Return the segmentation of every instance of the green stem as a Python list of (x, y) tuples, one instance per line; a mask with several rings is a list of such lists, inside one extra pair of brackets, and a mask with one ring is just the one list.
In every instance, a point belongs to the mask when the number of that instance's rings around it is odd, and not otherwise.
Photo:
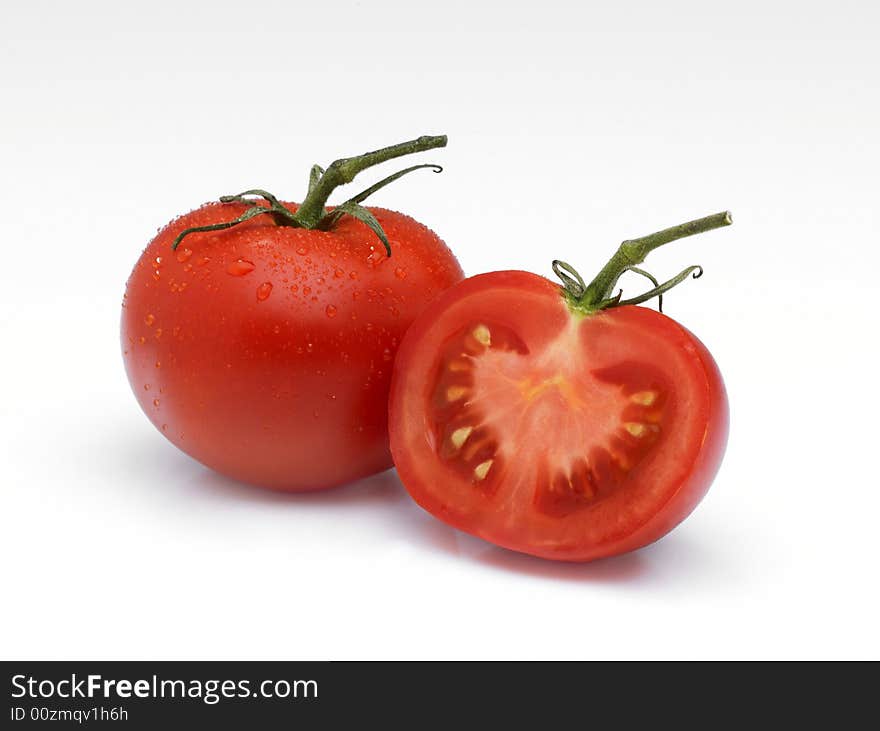
[[(308, 193), (295, 214), (268, 191), (260, 189), (252, 189), (236, 195), (220, 196), (221, 203), (242, 203), (252, 206), (241, 215), (232, 221), (185, 229), (174, 239), (171, 249), (176, 249), (185, 237), (195, 233), (216, 231), (231, 228), (260, 215), (271, 215), (277, 225), (326, 230), (330, 230), (343, 215), (347, 214), (366, 224), (379, 237), (390, 257), (391, 249), (388, 238), (375, 216), (359, 203), (380, 189), (413, 171), (424, 168), (433, 168), (435, 172), (442, 172), (442, 167), (432, 164), (423, 164), (412, 166), (385, 178), (354, 197), (335, 207), (332, 213), (327, 213), (324, 206), (335, 187), (352, 181), (357, 174), (367, 168), (400, 156), (445, 146), (448, 138), (443, 136), (426, 136), (351, 158), (345, 158), (334, 161), (326, 171), (320, 165), (314, 165), (310, 172)], [(267, 206), (247, 196), (258, 196), (265, 200)]]
[(334, 161), (313, 184), (295, 215), (300, 226), (311, 229), (316, 228), (325, 214), (325, 206), (330, 195), (336, 187), (351, 182), (357, 174), (367, 168), (398, 157), (445, 146), (447, 142), (447, 136), (423, 136), (416, 139), (350, 158), (345, 158)]
[(672, 227), (643, 237), (622, 242), (617, 251), (586, 289), (581, 297), (577, 298), (579, 306), (587, 310), (591, 310), (604, 301), (608, 300), (619, 278), (628, 270), (643, 262), (648, 253), (663, 245), (679, 239), (729, 225), (733, 222), (730, 212), (726, 211)]

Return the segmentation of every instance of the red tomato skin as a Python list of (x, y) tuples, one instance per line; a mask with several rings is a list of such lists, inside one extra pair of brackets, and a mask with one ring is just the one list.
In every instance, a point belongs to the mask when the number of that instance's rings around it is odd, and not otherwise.
[(680, 476), (665, 491), (667, 498), (648, 520), (632, 526), (614, 539), (595, 544), (571, 545), (547, 547), (531, 543), (516, 531), (487, 530), (467, 512), (430, 488), (432, 480), (442, 478), (439, 472), (431, 476), (426, 472), (427, 452), (413, 432), (419, 419), (411, 374), (422, 369), (416, 364), (428, 357), (423, 337), (431, 325), (468, 297), (492, 289), (514, 292), (521, 303), (520, 325), (536, 343), (547, 341), (573, 316), (561, 295), (561, 288), (544, 277), (522, 271), (500, 271), (468, 278), (436, 298), (416, 321), (404, 339), (396, 359), (389, 403), (391, 447), (396, 467), (403, 484), (421, 507), (451, 526), (512, 550), (552, 560), (583, 562), (628, 552), (650, 544), (665, 535), (689, 515), (707, 492), (720, 466), (727, 443), (729, 426), (729, 405), (720, 370), (708, 350), (696, 336), (672, 319), (656, 311), (637, 306), (618, 307), (590, 317), (608, 318), (627, 327), (648, 328), (668, 340), (673, 347), (688, 355), (688, 375), (695, 390), (699, 407), (687, 417), (698, 421), (704, 426), (701, 444), (695, 444), (677, 470)]
[(725, 385), (718, 365), (706, 346), (690, 331), (666, 315), (644, 307), (628, 306), (619, 309), (621, 317), (645, 319), (653, 327), (661, 329), (683, 349), (691, 352), (695, 367), (701, 376), (700, 385), (705, 394), (704, 407), (699, 413), (690, 416), (705, 422), (705, 437), (686, 470), (686, 476), (678, 485), (666, 505), (655, 516), (610, 550), (599, 552), (594, 558), (628, 552), (650, 544), (663, 537), (688, 517), (707, 493), (722, 463), (729, 436), (729, 402)]
[(242, 203), (210, 203), (169, 223), (148, 245), (129, 277), (123, 302), (121, 337), (126, 371), (137, 400), (152, 423), (176, 446), (208, 467), (239, 481), (282, 490), (299, 491), (332, 487), (391, 467), (387, 430), (387, 398), (393, 358), (404, 333), (429, 300), (464, 276), (455, 257), (435, 233), (406, 215), (382, 209), (370, 208), (389, 237), (393, 255), (389, 259), (376, 235), (360, 222), (345, 216), (330, 233), (275, 225), (270, 216), (261, 216), (227, 230), (186, 236), (175, 253), (170, 247), (176, 235), (186, 228), (232, 220), (248, 208)]

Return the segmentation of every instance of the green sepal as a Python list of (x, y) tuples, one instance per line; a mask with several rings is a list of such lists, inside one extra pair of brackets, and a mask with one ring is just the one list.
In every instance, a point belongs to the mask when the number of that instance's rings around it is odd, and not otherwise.
[[(328, 228), (334, 224), (338, 219), (337, 213), (349, 215), (367, 225), (379, 238), (382, 242), (386, 250), (387, 256), (391, 257), (391, 248), (387, 236), (376, 218), (369, 210), (353, 200), (349, 200), (344, 202), (338, 206), (329, 214), (325, 218), (329, 223)], [(319, 228), (324, 229), (323, 221)]]

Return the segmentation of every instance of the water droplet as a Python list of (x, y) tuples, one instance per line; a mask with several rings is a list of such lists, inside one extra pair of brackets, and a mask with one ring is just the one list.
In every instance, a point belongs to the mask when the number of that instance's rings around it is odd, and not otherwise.
[(151, 388), (151, 384), (148, 383), (143, 385), (143, 387), (145, 391), (149, 391)]
[(227, 266), (227, 273), (233, 276), (243, 276), (248, 274), (254, 270), (255, 266), (252, 262), (243, 259), (239, 259), (232, 262)]
[(161, 368), (161, 361), (156, 361), (155, 364), (155, 368)]
[(390, 349), (386, 348), (383, 351), (383, 360), (387, 362), (392, 360), (392, 354)]
[(156, 399), (154, 399), (152, 403), (153, 403), (154, 407), (159, 407), (160, 403), (160, 401), (157, 397)]
[(338, 279), (344, 277), (345, 273), (342, 269), (338, 268), (337, 267), (334, 271), (334, 278)]
[(401, 280), (405, 280), (407, 276), (407, 272), (405, 268), (401, 267), (397, 267), (395, 271), (395, 276)]
[(276, 324), (273, 328), (273, 332), (276, 334), (279, 334), (281, 330), (281, 326)]
[(154, 260), (154, 265), (157, 269), (161, 267), (163, 263), (163, 259), (161, 256), (157, 256)]
[(184, 291), (187, 288), (188, 284), (187, 282), (183, 282), (178, 285), (177, 291), (180, 292)]
[(331, 394), (327, 394), (327, 398), (330, 400), (336, 400), (337, 396), (335, 394), (329, 393)]
[(336, 316), (337, 312), (337, 308), (332, 304), (328, 304), (325, 309), (325, 313), (327, 317), (332, 318)]
[(323, 277), (318, 277), (316, 281), (317, 284), (319, 285), (323, 285), (325, 281)]
[(349, 274), (349, 278), (352, 280), (356, 280), (358, 279), (358, 275), (357, 272), (353, 271), (352, 270)]
[(167, 432), (168, 425), (166, 424), (162, 424), (161, 428), (163, 432)]
[(209, 263), (211, 261), (210, 257), (206, 256), (202, 256), (197, 263), (200, 267), (205, 265)]
[(313, 352), (314, 346), (313, 342), (308, 342), (306, 345), (306, 349), (309, 353)]
[(393, 316), (397, 317), (400, 313), (399, 308), (393, 306), (389, 308), (389, 310)]
[(155, 321), (155, 319), (154, 315), (150, 314), (148, 314), (144, 319), (145, 324), (149, 327), (153, 325)]
[(138, 338), (138, 342), (143, 345), (146, 341), (146, 339), (143, 335)]
[(183, 263), (187, 261), (191, 257), (193, 253), (191, 249), (185, 247), (178, 250), (176, 254), (176, 258), (178, 262)]
[(313, 412), (313, 416), (314, 418), (318, 418), (319, 417), (319, 413), (318, 410), (314, 410)]
[(303, 286), (303, 294), (307, 295), (311, 293), (311, 287), (307, 286)]
[(267, 281), (263, 283), (257, 288), (256, 292), (257, 300), (262, 301), (266, 300), (270, 295), (273, 287), (272, 283)]
[(297, 284), (294, 284), (290, 286), (290, 291), (294, 293), (296, 293), (297, 292), (299, 288)]
[(176, 337), (180, 335), (181, 330), (181, 326), (175, 326), (172, 331), (172, 335)]
[(305, 255), (308, 251), (308, 249), (303, 245), (296, 249), (297, 254), (301, 255)]
[(159, 338), (160, 340), (163, 333), (163, 329), (161, 328), (156, 328), (155, 333), (155, 337), (158, 341)]
[(193, 265), (190, 263), (186, 263), (183, 268), (185, 272), (189, 272), (193, 270)]

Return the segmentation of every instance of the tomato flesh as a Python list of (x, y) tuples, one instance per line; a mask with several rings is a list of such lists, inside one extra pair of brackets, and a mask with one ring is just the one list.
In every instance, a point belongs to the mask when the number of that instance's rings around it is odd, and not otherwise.
[(710, 355), (694, 336), (672, 320), (646, 308), (624, 307), (589, 316), (571, 313), (558, 287), (543, 278), (521, 272), (501, 272), (473, 278), (450, 289), (417, 320), (404, 340), (395, 369), (391, 400), (391, 447), (402, 481), (420, 504), (449, 523), (508, 548), (552, 558), (586, 560), (631, 549), (657, 539), (685, 517), (704, 494), (720, 462), (727, 433), (727, 404), (721, 377)]

